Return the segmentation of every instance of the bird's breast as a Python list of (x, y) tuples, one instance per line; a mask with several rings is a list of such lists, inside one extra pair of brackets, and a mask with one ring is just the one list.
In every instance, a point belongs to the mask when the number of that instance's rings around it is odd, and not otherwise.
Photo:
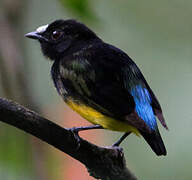
[(79, 95), (77, 94), (82, 95), (91, 96), (91, 93), (88, 87), (88, 83), (86, 79), (85, 73), (83, 72), (79, 72), (74, 69), (70, 69), (62, 66), (60, 69), (60, 74), (63, 85), (67, 90), (70, 94)]
[(87, 120), (94, 124), (100, 125), (104, 128), (116, 131), (128, 132), (132, 132), (139, 136), (139, 134), (138, 130), (134, 127), (130, 125), (125, 121), (120, 121), (113, 118), (105, 115), (95, 109), (84, 104), (80, 102), (78, 102), (73, 99), (69, 97), (68, 97), (65, 102), (67, 103), (69, 107), (75, 111), (81, 116)]

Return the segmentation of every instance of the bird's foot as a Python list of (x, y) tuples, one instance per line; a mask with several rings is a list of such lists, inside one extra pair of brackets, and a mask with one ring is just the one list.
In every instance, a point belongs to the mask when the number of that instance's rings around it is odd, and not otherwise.
[(80, 140), (81, 142), (79, 134), (79, 128), (77, 127), (72, 127), (74, 128), (70, 128), (67, 130), (71, 131), (74, 136), (75, 139), (77, 144), (76, 150), (78, 150), (80, 147)]
[(112, 147), (118, 147), (122, 142), (130, 133), (125, 133), (119, 140), (112, 145)]
[(120, 143), (118, 141), (113, 144), (112, 143), (112, 147), (119, 147)]
[(72, 132), (77, 142), (77, 151), (80, 147), (80, 143), (81, 139), (79, 135), (80, 130), (81, 131), (93, 129), (103, 129), (103, 127), (99, 125), (93, 125), (91, 126), (77, 127), (69, 128), (68, 130)]

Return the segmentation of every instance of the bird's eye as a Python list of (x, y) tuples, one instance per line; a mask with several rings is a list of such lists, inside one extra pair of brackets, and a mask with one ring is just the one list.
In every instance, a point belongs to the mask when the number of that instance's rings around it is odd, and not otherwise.
[(51, 36), (52, 40), (58, 40), (63, 34), (63, 32), (61, 31), (55, 30), (57, 31), (53, 31)]

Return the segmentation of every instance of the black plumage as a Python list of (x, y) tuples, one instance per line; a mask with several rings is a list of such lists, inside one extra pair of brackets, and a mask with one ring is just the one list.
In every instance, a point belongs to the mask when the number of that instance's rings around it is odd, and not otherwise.
[[(58, 20), (48, 25), (39, 28), (34, 32), (29, 33), (25, 36), (35, 39), (38, 39), (41, 45), (42, 51), (44, 55), (54, 61), (51, 71), (52, 77), (59, 94), (62, 96), (66, 103), (88, 120), (95, 124), (99, 124), (105, 128), (121, 131), (125, 131), (127, 133), (137, 130), (142, 135), (157, 155), (166, 155), (166, 150), (158, 129), (155, 116), (157, 116), (164, 127), (167, 128), (160, 105), (157, 99), (137, 66), (128, 55), (121, 50), (111, 45), (104, 42), (92, 31), (83, 24), (73, 20)], [(97, 114), (96, 112), (91, 113), (90, 108), (104, 116), (102, 120), (95, 119)], [(82, 112), (82, 106), (86, 112)], [(134, 128), (130, 131), (130, 126)], [(110, 119), (116, 120), (112, 122)], [(127, 126), (127, 130), (123, 125)]]

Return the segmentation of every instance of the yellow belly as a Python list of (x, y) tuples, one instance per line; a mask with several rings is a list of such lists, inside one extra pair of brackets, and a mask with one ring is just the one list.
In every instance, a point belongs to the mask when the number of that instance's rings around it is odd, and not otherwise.
[(116, 131), (127, 132), (132, 132), (139, 136), (139, 131), (134, 127), (130, 125), (125, 121), (123, 121), (117, 120), (108, 116), (104, 115), (101, 113), (92, 108), (87, 106), (83, 104), (78, 104), (71, 100), (68, 100), (66, 103), (75, 111), (79, 114), (84, 118), (94, 124), (101, 125), (103, 128), (112, 130)]

